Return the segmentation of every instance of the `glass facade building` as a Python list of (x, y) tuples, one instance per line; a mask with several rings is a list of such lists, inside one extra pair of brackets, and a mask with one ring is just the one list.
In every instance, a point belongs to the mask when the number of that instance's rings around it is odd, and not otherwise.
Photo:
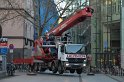
[[(58, 17), (58, 12), (57, 12), (56, 6), (54, 2), (54, 0), (40, 0), (40, 19), (41, 19), (41, 27), (40, 28), (42, 28), (42, 24), (44, 27), (42, 31), (42, 36), (45, 32), (48, 32), (51, 29), (51, 27), (57, 19)], [(45, 26), (44, 25), (45, 25)]]
[(124, 0), (121, 0), (121, 66), (124, 70)]
[[(71, 38), (73, 42), (74, 43), (78, 43), (85, 44), (86, 45), (85, 52), (85, 53), (90, 54), (91, 50), (90, 52), (90, 44), (91, 46), (90, 42), (91, 36), (90, 38), (91, 33), (90, 30), (91, 32), (90, 28), (91, 30), (90, 25), (90, 18), (88, 18), (88, 19), (76, 25), (72, 28), (69, 30), (68, 31), (71, 35), (72, 38)], [(77, 1), (73, 1), (73, 2), (66, 13), (67, 15), (67, 17), (77, 10), (82, 9), (84, 9), (82, 8), (89, 5), (89, 0), (75, 0)], [(72, 0), (66, 0), (67, 2)]]
[(106, 66), (114, 65), (121, 66), (121, 53), (122, 49), (121, 45), (122, 43), (120, 42), (123, 42), (122, 39), (123, 38), (121, 32), (122, 34), (122, 30), (120, 30), (122, 26), (121, 23), (121, 15), (122, 11), (121, 10), (122, 8), (121, 4), (122, 0), (90, 0), (90, 6), (94, 8), (95, 11), (91, 20), (91, 52), (93, 56), (93, 62), (92, 64), (97, 67), (101, 67), (101, 68)]
[(34, 19), (35, 17), (34, 21), (35, 25), (34, 23), (34, 30), (35, 28), (34, 33), (34, 40), (38, 38), (38, 29), (39, 29), (41, 24), (40, 23), (40, 0), (34, 0), (34, 4), (33, 2), (34, 6), (34, 16), (35, 14)]

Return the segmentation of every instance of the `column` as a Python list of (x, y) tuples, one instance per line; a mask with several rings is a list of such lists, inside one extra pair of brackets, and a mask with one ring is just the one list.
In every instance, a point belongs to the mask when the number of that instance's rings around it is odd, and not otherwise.
[(124, 68), (124, 0), (122, 0), (122, 4), (121, 17), (121, 67)]

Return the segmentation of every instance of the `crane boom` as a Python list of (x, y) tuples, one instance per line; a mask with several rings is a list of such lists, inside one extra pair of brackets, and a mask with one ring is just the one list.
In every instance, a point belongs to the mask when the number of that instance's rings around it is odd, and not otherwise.
[(52, 30), (47, 33), (47, 36), (51, 35), (51, 34), (55, 36), (61, 36), (63, 32), (64, 32), (72, 27), (78, 23), (84, 21), (87, 17), (91, 17), (93, 12), (93, 9), (89, 7), (86, 7), (76, 12), (70, 17), (58, 25), (57, 27), (52, 29)]

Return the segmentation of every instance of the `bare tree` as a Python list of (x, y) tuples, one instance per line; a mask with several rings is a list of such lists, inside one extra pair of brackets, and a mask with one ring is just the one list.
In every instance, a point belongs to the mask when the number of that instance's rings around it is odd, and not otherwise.
[[(59, 8), (60, 4), (68, 0), (58, 0), (58, 3), (55, 5), (58, 13), (59, 15), (56, 20), (51, 26), (51, 30), (52, 29), (57, 25), (59, 18), (63, 18), (62, 17), (66, 12), (67, 11), (68, 11), (70, 6), (76, 1), (74, 0), (70, 0), (67, 2), (65, 4), (63, 8)], [(48, 0), (48, 2), (46, 6), (47, 10), (46, 8), (45, 16), (43, 17), (45, 17), (43, 23), (42, 22), (41, 26), (39, 30), (39, 34), (41, 34), (43, 30), (44, 27), (45, 29), (45, 25), (48, 23), (46, 22), (50, 22), (48, 21), (53, 18), (56, 14), (51, 15), (50, 17), (48, 16), (50, 12), (53, 12), (55, 10), (51, 8), (53, 7), (54, 8), (56, 8), (51, 5), (52, 1), (50, 0)], [(86, 6), (87, 0), (83, 3), (84, 4), (79, 5), (75, 11), (76, 11), (83, 6)], [(52, 11), (49, 10), (51, 9)]]
[(43, 23), (42, 22), (41, 26), (39, 30), (39, 34), (42, 34), (43, 28), (45, 28), (45, 26), (49, 21), (51, 19), (57, 15), (57, 14), (52, 14), (54, 15), (49, 16), (49, 13), (53, 12), (53, 13), (56, 13), (56, 12), (54, 12), (56, 8), (57, 10), (57, 12), (58, 14), (59, 12), (59, 15), (56, 20), (51, 26), (51, 29), (55, 27), (55, 26), (58, 22), (59, 18), (63, 17), (62, 16), (66, 11), (66, 9), (67, 11), (70, 6), (74, 1), (75, 0), (72, 0), (66, 3), (64, 7), (65, 8), (60, 8), (59, 10), (59, 3), (60, 5), (63, 1), (64, 3), (64, 0), (59, 0), (59, 2), (55, 5), (51, 4), (53, 3), (52, 0), (47, 0), (47, 3), (45, 4), (46, 10)]
[[(6, 21), (11, 20), (18, 17), (19, 16), (20, 16), (26, 19), (32, 23), (34, 24), (34, 17), (30, 14), (26, 11), (28, 10), (26, 10), (19, 5), (21, 4), (17, 3), (21, 0), (3, 0), (3, 3), (6, 5), (2, 7), (0, 7), (0, 15), (1, 19), (0, 17), (0, 23), (4, 23)], [(13, 15), (13, 16), (12, 17), (12, 15)]]
[[(16, 18), (19, 17), (19, 16), (24, 18), (32, 23), (37, 27), (39, 26), (38, 23), (34, 23), (35, 19), (32, 15), (28, 13), (25, 9), (21, 8), (20, 4), (18, 2), (21, 0), (4, 0), (2, 1), (6, 4), (5, 7), (0, 7), (0, 23), (5, 23), (3, 22), (8, 21)], [(75, 0), (71, 0), (66, 3), (64, 7), (65, 8), (59, 8), (59, 5), (66, 0), (59, 0), (59, 2), (55, 5), (53, 5), (53, 1), (52, 0), (48, 0), (46, 1), (44, 2), (46, 3), (42, 3), (46, 9), (44, 16), (44, 18), (38, 31), (38, 35), (41, 35), (43, 30), (48, 22), (54, 17), (57, 15), (55, 14), (54, 14), (55, 12), (56, 14), (55, 9), (57, 9), (57, 11), (59, 14), (59, 15), (56, 20), (51, 26), (51, 29), (54, 28), (57, 23), (59, 19), (60, 18), (62, 17), (72, 4)], [(50, 13), (53, 12), (53, 14), (51, 15), (48, 14), (52, 14)], [(36, 19), (39, 20), (41, 19)]]

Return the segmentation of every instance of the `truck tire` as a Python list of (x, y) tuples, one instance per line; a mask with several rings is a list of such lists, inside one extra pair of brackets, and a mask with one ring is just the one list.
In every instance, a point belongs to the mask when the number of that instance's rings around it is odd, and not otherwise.
[(60, 64), (59, 62), (58, 69), (59, 74), (63, 74), (64, 72), (61, 62)]
[(82, 69), (76, 69), (77, 74), (81, 74), (82, 73)]
[(40, 70), (41, 72), (45, 72), (47, 68), (41, 68)]
[(75, 71), (75, 69), (70, 69), (70, 73), (74, 73)]
[(12, 75), (11, 74), (11, 72), (9, 71), (7, 71), (8, 76)]
[(51, 65), (52, 71), (53, 73), (57, 73), (57, 69), (54, 62), (53, 64), (52, 62), (52, 67)]
[(48, 71), (52, 71), (52, 68), (51, 67), (47, 68), (50, 70)]
[(12, 77), (14, 74), (12, 70), (10, 74)]

